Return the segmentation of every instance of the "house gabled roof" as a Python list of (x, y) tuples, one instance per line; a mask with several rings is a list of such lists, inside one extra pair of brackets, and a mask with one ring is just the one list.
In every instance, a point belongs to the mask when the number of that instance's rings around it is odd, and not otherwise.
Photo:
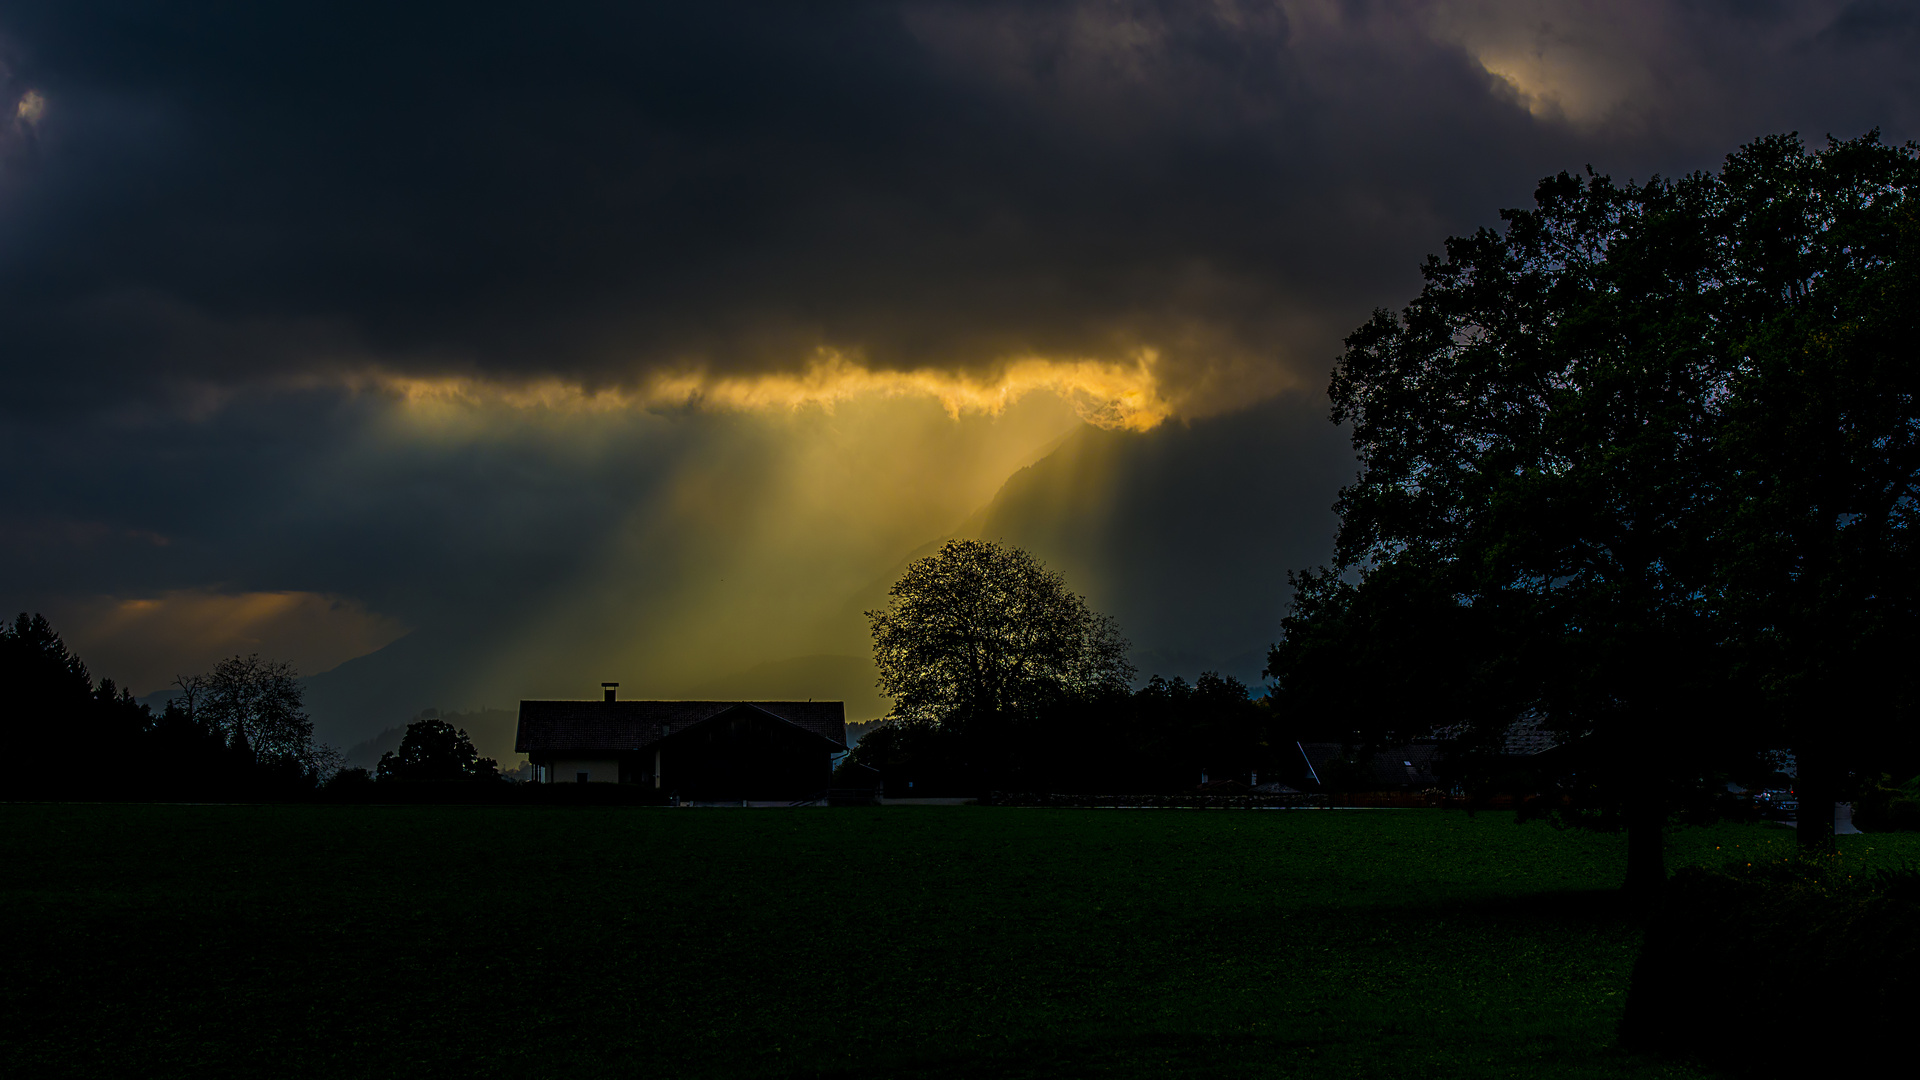
[[(1529, 757), (1555, 749), (1562, 744), (1559, 736), (1549, 729), (1537, 714), (1528, 714), (1516, 720), (1503, 731), (1495, 752), (1507, 757)], [(1434, 737), (1444, 742), (1451, 742), (1466, 738), (1473, 734), (1473, 725), (1463, 722), (1434, 729)]]
[(521, 701), (515, 751), (522, 753), (580, 752), (617, 752), (642, 750), (667, 737), (745, 705), (821, 738), (835, 747), (844, 748), (844, 703), (837, 701), (579, 701)]
[(797, 740), (821, 750), (840, 752), (848, 749), (843, 739), (836, 739), (810, 727), (786, 719), (754, 702), (734, 703), (713, 716), (685, 727), (676, 727), (655, 745), (683, 745), (700, 742), (710, 745), (716, 740), (723, 743), (737, 737), (743, 730), (741, 723), (769, 728), (789, 741)]

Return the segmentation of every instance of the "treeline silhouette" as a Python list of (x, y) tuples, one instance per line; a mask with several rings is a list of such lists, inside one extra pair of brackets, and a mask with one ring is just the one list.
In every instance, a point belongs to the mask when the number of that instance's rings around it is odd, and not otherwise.
[(1137, 691), (1116, 690), (1061, 696), (1010, 715), (1000, 714), (993, 725), (892, 719), (865, 734), (842, 768), (865, 767), (883, 775), (888, 796), (974, 796), (992, 790), (1079, 794), (1135, 794), (1191, 792), (1206, 783), (1303, 782), (1297, 731), (1235, 679), (1208, 671), (1192, 683), (1155, 676)]
[(1114, 619), (1097, 611), (1030, 552), (995, 540), (951, 540), (934, 553), (913, 562), (890, 589), (885, 607), (868, 612), (881, 691), (895, 702), (887, 717), (863, 737), (842, 767), (840, 786), (861, 787), (877, 773), (889, 796), (972, 796), (992, 791), (1103, 794), (1187, 791), (1202, 784), (1202, 774), (1246, 780), (1300, 759), (1268, 709), (1252, 700), (1238, 680), (1207, 672), (1195, 684), (1155, 677), (1136, 691), (1128, 644)]
[(466, 731), (427, 716), (410, 723), (398, 749), (384, 755), (376, 769), (344, 768), (340, 752), (314, 740), (297, 673), (289, 663), (252, 656), (231, 656), (206, 673), (178, 678), (174, 697), (157, 712), (108, 678), (96, 679), (43, 615), (21, 613), (11, 625), (0, 622), (0, 677), (11, 691), (0, 717), (0, 734), (15, 753), (13, 766), (0, 774), (0, 800), (480, 803), (608, 803), (652, 801), (652, 790), (607, 790), (611, 785), (538, 785), (510, 782), (499, 774), (497, 763), (477, 753)]
[(1563, 822), (1627, 829), (1630, 884), (1651, 894), (1665, 881), (1663, 831), (1670, 820), (1790, 748), (1800, 849), (1832, 852), (1835, 802), (1856, 800), (1875, 778), (1920, 772), (1920, 698), (1909, 665), (1920, 646), (1920, 145), (1888, 146), (1873, 132), (1811, 152), (1795, 135), (1766, 137), (1731, 153), (1720, 171), (1620, 183), (1593, 172), (1544, 178), (1531, 208), (1503, 211), (1503, 226), (1452, 239), (1422, 267), (1423, 290), (1399, 312), (1381, 310), (1350, 335), (1328, 386), (1334, 421), (1348, 425), (1361, 470), (1335, 503), (1341, 520), (1330, 565), (1293, 574), (1294, 600), (1266, 670), (1283, 709), (1344, 715), (1366, 737), (1416, 716), (1464, 730), (1463, 741), (1494, 745), (1529, 719), (1566, 745), (1551, 794)]
[(236, 656), (208, 675), (184, 678), (187, 690), (158, 714), (107, 677), (96, 680), (43, 616), (21, 613), (11, 625), (0, 624), (0, 674), (10, 699), (0, 724), (15, 764), (0, 774), (0, 798), (249, 800), (281, 798), (313, 791), (331, 761), (323, 748), (314, 748), (291, 668)]

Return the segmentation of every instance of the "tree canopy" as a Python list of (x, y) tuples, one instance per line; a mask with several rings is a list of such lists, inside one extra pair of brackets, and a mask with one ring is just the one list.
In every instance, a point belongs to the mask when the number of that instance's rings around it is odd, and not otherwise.
[(245, 748), (263, 762), (285, 761), (307, 769), (313, 762), (312, 724), (304, 709), (304, 693), (291, 662), (266, 660), (255, 654), (224, 659), (208, 675), (180, 681), (198, 686), (197, 715), (224, 733), (233, 745)]
[[(274, 797), (308, 791), (329, 768), (330, 750), (314, 746), (289, 667), (255, 659), (222, 665), (215, 674), (182, 678), (183, 692), (158, 716), (107, 677), (94, 682), (86, 666), (43, 616), (22, 614), (10, 625), (0, 625), (0, 674), (9, 688), (12, 703), (0, 715), (7, 743), (25, 767), (8, 770), (0, 779), (0, 792), (27, 797), (147, 798), (160, 797), (230, 798)], [(76, 747), (85, 747), (84, 767), (68, 767)]]
[[(1920, 764), (1913, 714), (1916, 689), (1907, 669), (1920, 642), (1920, 553), (1914, 550), (1920, 503), (1920, 164), (1913, 145), (1895, 150), (1868, 138), (1833, 146), (1821, 154), (1752, 154), (1734, 159), (1722, 179), (1743, 211), (1736, 234), (1774, 308), (1754, 328), (1726, 402), (1722, 440), (1727, 511), (1722, 536), (1721, 599), (1740, 650), (1740, 668), (1775, 704), (1782, 734), (1801, 763), (1801, 804), (1831, 802), (1849, 775), (1870, 781), (1889, 768), (1906, 775)], [(1802, 844), (1828, 845), (1827, 820), (1800, 816)]]
[(890, 591), (886, 608), (868, 612), (880, 689), (895, 702), (883, 726), (860, 744), (855, 760), (942, 790), (974, 790), (1017, 781), (1019, 754), (1016, 747), (1045, 739), (1048, 730), (1072, 724), (1075, 707), (1090, 701), (1126, 699), (1134, 672), (1127, 658), (1128, 645), (1111, 618), (1096, 612), (1027, 551), (986, 541), (953, 540), (932, 555), (912, 562)]
[[(1869, 636), (1885, 647), (1911, 639), (1910, 522), (1915, 491), (1912, 309), (1915, 149), (1886, 147), (1873, 134), (1810, 154), (1791, 136), (1743, 146), (1718, 173), (1622, 184), (1592, 173), (1543, 180), (1533, 209), (1503, 212), (1506, 228), (1454, 239), (1423, 267), (1425, 289), (1400, 315), (1380, 311), (1349, 338), (1331, 385), (1335, 422), (1350, 423), (1363, 472), (1339, 497), (1340, 529), (1333, 566), (1296, 576), (1296, 604), (1267, 669), (1290, 705), (1351, 703), (1357, 719), (1388, 724), (1425, 691), (1489, 734), (1529, 712), (1585, 746), (1590, 767), (1625, 809), (1640, 879), (1658, 872), (1658, 826), (1679, 785), (1808, 726), (1789, 720), (1787, 651), (1762, 644), (1848, 625), (1828, 645), (1850, 653)], [(1833, 541), (1848, 529), (1860, 558), (1848, 564)], [(1872, 579), (1836, 589), (1834, 574)]]
[(985, 541), (953, 539), (932, 555), (913, 562), (890, 590), (886, 608), (868, 612), (881, 691), (894, 699), (892, 719), (964, 727), (1010, 718), (1070, 697), (1128, 691), (1133, 674), (1125, 641), (1112, 618), (1096, 612), (1026, 551)]
[(480, 757), (466, 732), (438, 718), (423, 718), (408, 724), (398, 749), (384, 754), (376, 767), (379, 780), (437, 781), (491, 780), (498, 778), (498, 765), (493, 759)]

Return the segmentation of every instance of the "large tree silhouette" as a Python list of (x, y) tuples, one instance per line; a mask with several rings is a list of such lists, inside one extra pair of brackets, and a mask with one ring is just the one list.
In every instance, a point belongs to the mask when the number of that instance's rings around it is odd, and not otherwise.
[(1721, 446), (1729, 511), (1721, 541), (1724, 608), (1737, 634), (1743, 671), (1764, 689), (1799, 760), (1799, 840), (1804, 849), (1831, 848), (1831, 806), (1849, 772), (1876, 779), (1882, 767), (1915, 767), (1914, 684), (1908, 667), (1920, 645), (1920, 554), (1914, 542), (1920, 518), (1920, 197), (1920, 155), (1867, 137), (1811, 155), (1780, 139), (1734, 158), (1721, 179), (1727, 190), (1727, 246), (1772, 310), (1752, 331), (1730, 391)]
[(380, 780), (444, 781), (483, 780), (498, 779), (498, 765), (493, 759), (480, 757), (467, 733), (438, 718), (424, 718), (408, 724), (398, 750), (385, 753), (378, 764), (376, 774)]
[(1013, 727), (1075, 697), (1127, 694), (1133, 673), (1125, 642), (1111, 618), (1091, 610), (1083, 599), (1025, 550), (977, 540), (956, 540), (911, 565), (891, 589), (887, 607), (868, 612), (881, 691), (895, 700), (888, 721), (896, 727), (933, 727), (964, 740), (990, 784)]
[[(1593, 174), (1544, 180), (1532, 210), (1504, 212), (1506, 228), (1447, 241), (1445, 259), (1429, 259), (1424, 291), (1400, 316), (1381, 311), (1350, 338), (1331, 385), (1335, 422), (1350, 422), (1363, 473), (1342, 494), (1335, 566), (1299, 577), (1296, 609), (1269, 671), (1295, 695), (1338, 674), (1356, 685), (1398, 677), (1364, 669), (1395, 649), (1355, 650), (1354, 660), (1317, 671), (1311, 661), (1378, 621), (1365, 613), (1411, 609), (1418, 625), (1454, 630), (1435, 645), (1434, 688), (1469, 703), (1469, 720), (1492, 732), (1531, 709), (1584, 748), (1589, 773), (1616, 799), (1629, 831), (1628, 886), (1649, 889), (1663, 879), (1661, 831), (1676, 786), (1780, 736), (1787, 702), (1764, 714), (1736, 703), (1780, 685), (1758, 672), (1757, 640), (1781, 634), (1809, 562), (1767, 576), (1748, 555), (1818, 489), (1913, 441), (1911, 397), (1881, 412), (1875, 438), (1850, 442), (1856, 457), (1828, 454), (1779, 506), (1755, 496), (1785, 490), (1773, 479), (1795, 452), (1764, 434), (1783, 416), (1770, 397), (1807, 397), (1785, 385), (1795, 365), (1761, 360), (1762, 346), (1796, 356), (1833, 327), (1839, 297), (1884, 286), (1892, 255), (1871, 264), (1874, 285), (1840, 285), (1819, 268), (1872, 263), (1847, 253), (1849, 220), (1899, 218), (1915, 156), (1867, 137), (1809, 156), (1791, 136), (1760, 141), (1731, 156), (1723, 173), (1623, 185)], [(1878, 535), (1892, 543), (1896, 517), (1912, 510), (1911, 468), (1876, 474)], [(1863, 593), (1823, 596), (1824, 627), (1849, 620)], [(1850, 399), (1874, 401), (1881, 391), (1858, 384)], [(1821, 511), (1828, 526), (1858, 519)]]
[[(264, 660), (257, 654), (223, 659), (211, 672), (197, 680), (195, 717), (221, 731), (235, 748), (245, 750), (261, 762), (296, 765), (304, 771), (313, 767), (315, 750), (311, 722), (304, 709), (304, 693), (291, 662)], [(183, 688), (192, 680), (182, 679)]]

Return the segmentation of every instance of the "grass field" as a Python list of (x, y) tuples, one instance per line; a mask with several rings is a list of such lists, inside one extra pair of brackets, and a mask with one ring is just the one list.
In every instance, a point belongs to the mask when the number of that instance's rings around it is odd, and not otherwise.
[[(0, 912), (10, 938), (0, 1013), (8, 1075), (183, 1076), (605, 1075), (702, 1076), (1020, 1076), (1643, 1077), (1696, 1074), (1611, 1047), (1639, 932), (1614, 895), (1623, 857), (1620, 839), (1449, 811), (1154, 812), (944, 808), (795, 811), (535, 808), (0, 805)], [(1726, 826), (1674, 834), (1675, 863), (1788, 848), (1785, 832)], [(1850, 853), (1906, 851), (1888, 838), (1851, 837)]]

